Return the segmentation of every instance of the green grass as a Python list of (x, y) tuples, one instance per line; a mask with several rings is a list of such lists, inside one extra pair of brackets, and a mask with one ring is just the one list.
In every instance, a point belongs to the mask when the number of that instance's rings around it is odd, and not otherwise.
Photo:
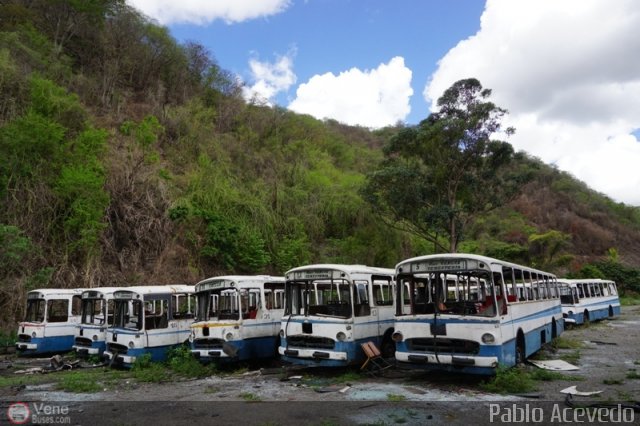
[(194, 378), (206, 377), (215, 374), (215, 365), (211, 364), (205, 366), (196, 359), (192, 354), (189, 347), (185, 346), (181, 346), (170, 351), (167, 362), (170, 369), (177, 374), (185, 377)]
[(622, 306), (631, 306), (640, 305), (640, 296), (620, 296), (620, 302)]
[(387, 400), (393, 402), (399, 402), (407, 400), (405, 399), (407, 398), (403, 395), (395, 394), (387, 394)]
[(356, 381), (361, 380), (362, 376), (359, 372), (353, 371), (348, 371), (332, 379), (333, 382), (342, 383), (347, 383)]
[(640, 379), (640, 373), (639, 373), (634, 369), (630, 369), (626, 376), (627, 379)]
[(166, 368), (166, 367), (159, 363), (155, 363), (151, 361), (151, 354), (145, 354), (137, 358), (131, 370), (133, 376), (137, 381), (144, 382), (158, 383), (169, 380), (169, 373)]
[(559, 359), (563, 360), (574, 365), (579, 364), (579, 359), (580, 361), (581, 354), (580, 350), (575, 350), (573, 351), (568, 353), (564, 353), (559, 355)]
[(537, 381), (554, 381), (558, 380), (573, 381), (582, 381), (585, 379), (583, 377), (570, 375), (561, 373), (561, 372), (542, 369), (536, 369), (529, 372), (530, 378)]
[(256, 402), (260, 401), (260, 397), (258, 395), (248, 392), (244, 392), (246, 393), (242, 393), (238, 396), (241, 398), (245, 401), (250, 402)]
[(603, 382), (603, 384), (608, 385), (616, 385), (623, 384), (623, 379), (604, 379)]
[(551, 343), (552, 348), (556, 349), (579, 349), (583, 347), (583, 342), (575, 339), (560, 336), (553, 340)]
[(501, 366), (496, 370), (496, 375), (487, 382), (483, 383), (480, 385), (483, 390), (494, 393), (505, 394), (516, 394), (529, 392), (535, 390), (536, 386), (535, 382), (524, 368), (517, 367), (511, 368), (506, 368)]
[(101, 391), (103, 388), (99, 383), (95, 381), (94, 374), (88, 374), (83, 371), (73, 371), (69, 372), (57, 373), (61, 375), (56, 387), (60, 390), (77, 393), (93, 393)]

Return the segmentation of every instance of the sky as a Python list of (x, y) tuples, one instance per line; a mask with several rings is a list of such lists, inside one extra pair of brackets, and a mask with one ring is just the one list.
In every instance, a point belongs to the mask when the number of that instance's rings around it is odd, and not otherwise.
[(221, 67), (233, 73), (244, 83), (244, 96), (251, 102), (285, 107), (293, 111), (374, 129), (399, 123), (414, 126), (435, 110), (437, 100), (447, 88), (460, 79), (474, 77), (493, 92), (490, 100), (509, 111), (503, 125), (515, 127), (516, 133), (507, 139), (514, 147), (568, 173), (616, 201), (640, 207), (640, 4), (633, 0), (219, 0), (127, 0), (130, 4), (169, 29), (178, 42), (194, 41), (206, 46)]

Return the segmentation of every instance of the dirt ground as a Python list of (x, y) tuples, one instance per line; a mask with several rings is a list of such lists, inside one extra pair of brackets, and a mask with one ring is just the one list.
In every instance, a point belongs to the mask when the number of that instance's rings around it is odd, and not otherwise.
[[(577, 371), (562, 372), (568, 377), (579, 378), (572, 380), (559, 379), (536, 382), (537, 390), (526, 395), (502, 395), (483, 391), (481, 379), (475, 377), (415, 372), (394, 368), (386, 370), (384, 376), (359, 375), (357, 370), (326, 371), (283, 369), (270, 364), (259, 370), (243, 370), (195, 380), (184, 379), (165, 383), (140, 383), (127, 375), (100, 391), (89, 393), (73, 393), (56, 390), (55, 381), (41, 380), (33, 384), (0, 386), (0, 424), (5, 424), (7, 411), (13, 402), (27, 402), (34, 412), (38, 402), (45, 403), (64, 411), (71, 424), (167, 424), (326, 425), (358, 424), (379, 425), (408, 424), (488, 424), (515, 419), (501, 416), (516, 413), (519, 407), (530, 411), (540, 406), (550, 413), (554, 404), (563, 409), (567, 407), (562, 390), (574, 385), (581, 392), (601, 392), (590, 397), (577, 396), (572, 399), (575, 404), (637, 408), (632, 422), (640, 425), (640, 306), (623, 307), (621, 317), (567, 330), (562, 336), (560, 348), (547, 347), (536, 358), (544, 359), (565, 359), (580, 367)], [(49, 359), (0, 358), (0, 378), (14, 376), (18, 368), (47, 364)], [(546, 414), (545, 423), (555, 423)], [(47, 376), (69, 374), (58, 371)], [(40, 417), (40, 422), (48, 422), (47, 418)]]

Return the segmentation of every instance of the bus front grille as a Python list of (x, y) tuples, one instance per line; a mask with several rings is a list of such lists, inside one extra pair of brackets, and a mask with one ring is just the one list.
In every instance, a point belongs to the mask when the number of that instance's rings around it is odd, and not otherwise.
[(479, 350), (479, 343), (472, 341), (460, 339), (440, 338), (413, 338), (406, 341), (409, 351), (414, 352), (426, 352), (435, 353), (433, 352), (460, 354), (478, 354)]
[(194, 349), (213, 350), (213, 349), (222, 350), (224, 342), (224, 339), (195, 339), (193, 345), (194, 345)]
[(112, 343), (108, 343), (107, 346), (107, 350), (112, 353), (125, 354), (126, 354), (128, 350), (127, 346), (120, 344)]
[(306, 348), (312, 348), (333, 349), (335, 345), (335, 341), (333, 339), (303, 335), (295, 335), (287, 337), (287, 342), (290, 347)]
[(84, 337), (76, 337), (75, 340), (75, 344), (79, 346), (90, 347), (91, 347), (92, 343), (92, 340), (88, 338)]
[(27, 334), (19, 334), (18, 337), (18, 341), (21, 342), (30, 342), (31, 340), (31, 336)]

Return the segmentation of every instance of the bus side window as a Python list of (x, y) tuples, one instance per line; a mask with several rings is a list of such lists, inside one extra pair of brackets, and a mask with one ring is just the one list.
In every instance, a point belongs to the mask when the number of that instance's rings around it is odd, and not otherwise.
[(72, 311), (71, 313), (73, 316), (77, 316), (81, 315), (81, 311), (82, 301), (80, 294), (72, 297), (72, 303), (71, 307)]
[(364, 284), (357, 284), (357, 302), (355, 306), (355, 316), (366, 316), (370, 315), (370, 309), (368, 295), (368, 285)]
[(48, 318), (48, 322), (66, 322), (68, 319), (68, 313), (69, 301), (62, 299), (57, 299), (53, 300), (49, 300), (47, 303)]

